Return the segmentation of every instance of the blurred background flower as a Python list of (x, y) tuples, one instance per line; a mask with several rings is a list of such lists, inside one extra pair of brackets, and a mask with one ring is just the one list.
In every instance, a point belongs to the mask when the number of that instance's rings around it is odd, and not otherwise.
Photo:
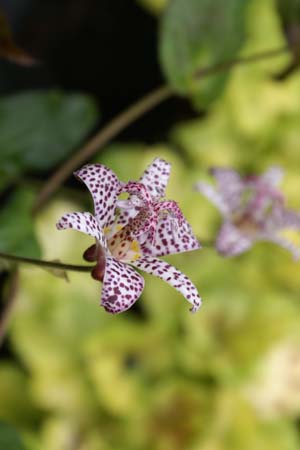
[[(9, 329), (1, 348), (0, 369), (0, 450), (177, 450), (296, 450), (300, 448), (299, 372), (300, 264), (292, 261), (287, 252), (270, 243), (259, 243), (248, 252), (230, 260), (221, 258), (208, 244), (202, 251), (167, 257), (169, 262), (179, 267), (195, 282), (205, 302), (196, 315), (188, 313), (184, 299), (169, 286), (157, 278), (145, 275), (147, 286), (140, 301), (125, 314), (109, 316), (100, 307), (99, 283), (90, 281), (89, 274), (69, 272), (69, 283), (41, 269), (22, 266)], [(30, 216), (31, 207), (45, 180), (64, 160), (68, 159), (100, 122), (106, 122), (121, 109), (163, 80), (155, 46), (162, 36), (157, 27), (168, 12), (163, 1), (141, 0), (55, 2), (11, 1), (0, 3), (11, 26), (16, 44), (42, 63), (27, 68), (2, 60), (0, 68), (0, 170), (1, 177), (0, 251), (25, 256), (82, 264), (81, 254), (94, 240), (78, 232), (58, 233), (54, 225), (65, 211), (92, 211), (90, 199), (71, 177), (34, 218)], [(197, 180), (206, 178), (210, 166), (230, 166), (242, 173), (261, 173), (271, 165), (280, 165), (286, 174), (282, 188), (289, 207), (299, 210), (300, 85), (297, 70), (278, 82), (274, 77), (290, 62), (288, 52), (279, 57), (233, 68), (225, 80), (218, 80), (218, 90), (209, 83), (199, 98), (197, 86), (188, 82), (188, 71), (169, 83), (178, 83), (192, 103), (185, 98), (170, 99), (127, 130), (92, 159), (111, 168), (123, 181), (134, 180), (156, 156), (172, 162), (172, 173), (166, 198), (176, 199), (196, 234), (204, 243), (213, 241), (221, 222), (218, 211), (191, 188)], [(248, 0), (245, 15), (245, 37), (238, 51), (249, 54), (286, 45), (279, 13), (273, 0)], [(10, 266), (3, 264), (1, 273), (2, 317), (5, 310), (11, 281)], [(198, 57), (200, 66), (206, 62), (207, 50)]]

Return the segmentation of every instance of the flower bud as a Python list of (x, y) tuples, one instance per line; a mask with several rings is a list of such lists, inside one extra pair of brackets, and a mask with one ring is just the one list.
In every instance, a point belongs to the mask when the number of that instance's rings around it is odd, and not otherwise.
[(85, 251), (83, 254), (83, 258), (88, 262), (93, 262), (97, 260), (97, 253), (98, 253), (96, 244), (94, 244), (87, 249)]
[(98, 262), (98, 264), (92, 269), (91, 274), (92, 278), (96, 279), (95, 280), (103, 282), (103, 280), (105, 269), (105, 264), (102, 263), (104, 262)]

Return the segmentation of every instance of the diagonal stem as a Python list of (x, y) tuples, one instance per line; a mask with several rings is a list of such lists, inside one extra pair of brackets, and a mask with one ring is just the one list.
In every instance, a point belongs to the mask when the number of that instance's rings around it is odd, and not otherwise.
[(286, 46), (277, 48), (263, 51), (254, 54), (243, 57), (237, 58), (227, 61), (220, 62), (212, 66), (200, 69), (195, 72), (195, 78), (202, 78), (220, 72), (226, 71), (238, 65), (245, 65), (251, 63), (263, 61), (267, 59), (273, 58), (281, 55), (287, 52), (289, 48)]
[(73, 171), (90, 158), (99, 150), (104, 147), (107, 143), (132, 123), (159, 104), (173, 95), (172, 89), (167, 86), (161, 86), (148, 94), (133, 104), (128, 108), (115, 117), (112, 121), (105, 126), (94, 136), (70, 159), (65, 162), (53, 175), (44, 186), (37, 198), (33, 210), (34, 214), (40, 209), (47, 200), (68, 177)]
[(23, 263), (31, 265), (38, 266), (42, 268), (47, 268), (58, 269), (67, 271), (84, 272), (90, 272), (94, 266), (86, 266), (67, 264), (62, 263), (54, 261), (47, 261), (12, 255), (0, 252), (0, 260), (3, 259), (8, 261), (12, 261), (18, 263)]
[[(170, 98), (176, 94), (171, 87), (164, 85), (147, 94), (118, 115), (109, 123), (105, 126), (68, 160), (64, 163), (58, 169), (46, 183), (37, 198), (33, 209), (34, 213), (38, 212), (49, 198), (60, 186), (74, 170), (93, 156), (112, 139), (128, 126), (164, 101)], [(204, 78), (217, 73), (227, 71), (236, 66), (257, 62), (279, 56), (288, 51), (288, 47), (280, 47), (259, 52), (251, 55), (217, 63), (207, 67), (202, 68), (195, 72), (195, 78)]]

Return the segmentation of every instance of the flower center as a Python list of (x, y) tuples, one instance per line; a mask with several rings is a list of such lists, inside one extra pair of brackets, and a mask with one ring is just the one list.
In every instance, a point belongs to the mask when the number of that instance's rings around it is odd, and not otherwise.
[(253, 237), (258, 233), (265, 230), (271, 226), (275, 220), (276, 214), (282, 207), (282, 198), (277, 191), (263, 188), (255, 190), (250, 188), (245, 190), (241, 199), (241, 205), (232, 215), (231, 219), (235, 226), (244, 234), (249, 237)]
[(118, 204), (119, 208), (124, 210), (129, 209), (135, 210), (136, 215), (129, 220), (126, 227), (133, 239), (137, 239), (141, 246), (146, 240), (152, 244), (154, 244), (156, 231), (160, 221), (167, 218), (170, 224), (170, 229), (176, 228), (181, 225), (183, 218), (182, 212), (175, 201), (163, 200), (158, 197), (153, 197), (144, 184), (137, 182), (129, 182), (122, 187), (122, 193), (126, 193), (129, 194), (129, 199), (124, 201), (119, 201)]
[(109, 238), (107, 242), (109, 251), (111, 252), (112, 256), (121, 261), (125, 262), (129, 262), (137, 260), (141, 257), (141, 252), (139, 244), (137, 240), (132, 238), (129, 227), (128, 225), (122, 229), (115, 234), (110, 238)]
[(257, 234), (256, 233), (260, 231), (261, 227), (259, 224), (254, 221), (253, 216), (252, 218), (249, 214), (245, 214), (243, 215), (237, 215), (232, 220), (235, 226), (245, 235), (249, 237), (253, 237)]

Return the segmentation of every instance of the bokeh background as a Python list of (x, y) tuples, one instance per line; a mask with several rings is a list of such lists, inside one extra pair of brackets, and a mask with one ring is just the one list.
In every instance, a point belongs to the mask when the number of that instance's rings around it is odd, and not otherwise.
[[(101, 284), (91, 279), (89, 274), (68, 273), (69, 282), (46, 271), (22, 265), (19, 269), (19, 282), (7, 334), (0, 349), (0, 450), (300, 450), (300, 264), (293, 261), (290, 254), (274, 245), (260, 243), (244, 255), (231, 259), (222, 259), (209, 244), (203, 250), (167, 258), (195, 282), (204, 301), (197, 315), (191, 315), (184, 299), (159, 279), (147, 275), (144, 293), (134, 307), (122, 315), (112, 316), (99, 307)], [(55, 169), (75, 151), (85, 139), (122, 109), (164, 80), (157, 54), (160, 36), (160, 22), (166, 3), (160, 0), (79, 0), (67, 1), (1, 0), (0, 5), (13, 31), (15, 42), (40, 62), (27, 68), (3, 59), (0, 63), (0, 173), (1, 177), (0, 250), (17, 255), (82, 264), (81, 254), (93, 241), (76, 231), (58, 232), (55, 227), (56, 220), (65, 212), (92, 209), (91, 201), (83, 186), (70, 178), (37, 216), (30, 217), (31, 206), (42, 185)], [(221, 94), (207, 107), (197, 108), (186, 98), (172, 98), (131, 126), (93, 159), (107, 165), (124, 181), (138, 178), (154, 157), (159, 156), (173, 163), (167, 197), (177, 200), (200, 240), (213, 242), (221, 222), (218, 212), (192, 188), (199, 179), (208, 179), (208, 170), (211, 165), (231, 166), (244, 173), (260, 173), (271, 165), (281, 165), (285, 171), (283, 189), (290, 207), (300, 208), (300, 100), (300, 77), (297, 69), (287, 77), (277, 77), (290, 61), (290, 55), (234, 67)], [(247, 7), (243, 52), (249, 54), (262, 50), (287, 45), (276, 3), (271, 0), (250, 0)], [(15, 268), (1, 263), (2, 318), (4, 313)]]

